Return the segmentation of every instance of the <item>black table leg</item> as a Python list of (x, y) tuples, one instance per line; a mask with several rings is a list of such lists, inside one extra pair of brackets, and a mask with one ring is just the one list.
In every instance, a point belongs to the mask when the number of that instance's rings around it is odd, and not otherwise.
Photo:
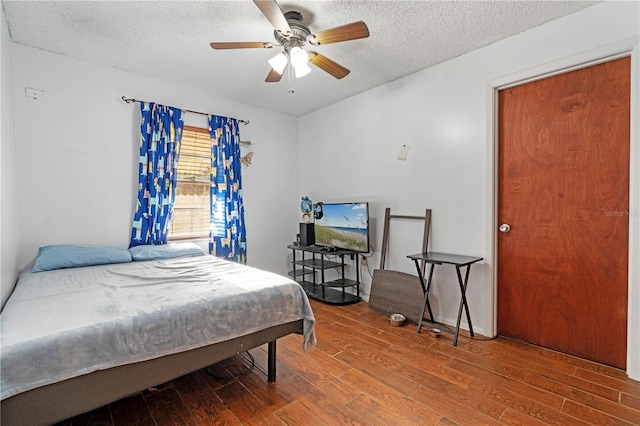
[(461, 297), (457, 319), (456, 327), (453, 344), (455, 346), (457, 346), (459, 332), (462, 313), (463, 307), (464, 307), (469, 326), (470, 334), (473, 338), (474, 334), (470, 314), (468, 308), (466, 297), (466, 291), (471, 265), (467, 265), (464, 281), (463, 281), (460, 270), (460, 266), (455, 265), (460, 289), (461, 293)]
[(426, 302), (426, 306), (427, 306), (431, 322), (435, 322), (434, 317), (432, 310), (432, 309), (428, 300), (428, 296), (429, 294), (432, 281), (435, 264), (431, 264), (430, 269), (429, 275), (426, 288), (426, 293), (427, 297), (424, 299), (428, 302)]
[(418, 261), (415, 259), (415, 263), (418, 273), (419, 279), (423, 289), (424, 295), (422, 310), (418, 319), (418, 327), (417, 332), (420, 333), (422, 324), (424, 317), (425, 310), (428, 309), (430, 317), (430, 322), (433, 323), (434, 319), (433, 313), (428, 299), (429, 295), (429, 292), (432, 280), (435, 264), (430, 264), (429, 276), (426, 287), (424, 283), (424, 278)]

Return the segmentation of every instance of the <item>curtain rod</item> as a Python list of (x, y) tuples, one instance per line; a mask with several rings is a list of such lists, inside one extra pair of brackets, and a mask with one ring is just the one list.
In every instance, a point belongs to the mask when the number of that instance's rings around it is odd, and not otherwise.
[[(134, 102), (143, 103), (141, 102), (150, 103), (146, 101), (142, 101), (132, 98), (127, 98), (124, 96), (122, 96), (122, 100), (126, 103), (132, 103)], [(192, 113), (209, 116), (210, 114), (202, 112), (185, 109), (182, 110), (189, 113)], [(249, 125), (249, 121), (247, 120), (238, 119), (239, 122), (245, 125)]]

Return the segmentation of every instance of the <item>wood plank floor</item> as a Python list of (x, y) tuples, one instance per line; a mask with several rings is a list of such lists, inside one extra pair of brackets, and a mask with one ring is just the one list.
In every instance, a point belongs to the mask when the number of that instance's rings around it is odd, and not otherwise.
[(629, 380), (621, 370), (501, 337), (491, 340), (460, 338), (458, 347), (453, 347), (450, 335), (433, 338), (425, 332), (417, 335), (415, 324), (392, 328), (384, 316), (369, 310), (366, 303), (341, 307), (325, 305), (311, 301), (316, 318), (317, 346), (307, 353), (302, 352), (302, 336), (292, 335), (278, 341), (278, 382), (268, 384), (262, 371), (266, 370), (266, 347), (251, 350), (257, 368), (235, 379), (215, 378), (211, 375), (230, 377), (247, 371), (248, 362), (239, 356), (217, 365), (209, 371), (197, 371), (134, 397), (127, 398), (61, 423), (61, 425), (141, 425), (433, 425), (640, 425), (640, 382)]

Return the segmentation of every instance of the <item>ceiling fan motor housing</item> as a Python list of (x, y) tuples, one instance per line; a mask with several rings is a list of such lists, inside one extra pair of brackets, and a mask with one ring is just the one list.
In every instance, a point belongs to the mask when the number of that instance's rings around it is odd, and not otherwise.
[(299, 47), (306, 45), (307, 38), (311, 33), (308, 27), (302, 23), (302, 14), (296, 11), (285, 12), (284, 15), (292, 31), (291, 35), (288, 37), (283, 36), (278, 30), (274, 30), (274, 36), (277, 41), (286, 48)]

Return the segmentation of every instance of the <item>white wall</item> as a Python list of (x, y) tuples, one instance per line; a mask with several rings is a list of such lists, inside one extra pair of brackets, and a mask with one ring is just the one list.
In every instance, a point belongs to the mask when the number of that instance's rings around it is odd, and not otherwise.
[[(253, 165), (243, 168), (243, 185), (248, 241), (248, 264), (279, 273), (286, 273), (286, 245), (293, 239), (291, 223), (297, 223), (297, 157), (298, 120), (294, 117), (222, 98), (205, 90), (173, 84), (20, 45), (13, 44), (14, 102), (17, 154), (18, 188), (22, 226), (19, 253), (20, 264), (24, 265), (35, 257), (39, 246), (62, 243), (128, 247), (137, 183), (138, 140), (140, 115), (139, 104), (125, 104), (118, 100), (123, 96), (199, 111), (249, 120), (250, 124), (240, 128), (241, 139), (253, 141)], [(25, 86), (47, 92), (44, 101), (25, 97)], [(206, 126), (206, 116), (187, 114), (186, 124)]]
[(1, 165), (0, 180), (1, 185), (0, 208), (0, 307), (3, 305), (13, 288), (19, 271), (19, 263), (18, 252), (20, 233), (20, 218), (16, 182), (14, 120), (13, 107), (11, 42), (5, 14), (3, 8), (1, 20), (1, 69), (0, 73), (2, 98), (0, 107), (1, 125), (0, 161)]
[[(307, 194), (315, 201), (371, 201), (375, 238), (373, 242), (377, 253), (369, 264), (378, 266), (385, 206), (390, 207), (392, 214), (421, 215), (426, 207), (433, 210), (430, 250), (481, 256), (485, 263), (473, 267), (467, 296), (475, 330), (486, 335), (495, 334), (494, 273), (494, 210), (493, 165), (494, 145), (492, 92), (489, 82), (518, 73), (533, 77), (542, 64), (552, 64), (594, 49), (614, 54), (616, 48), (609, 45), (621, 41), (635, 49), (632, 68), (635, 77), (640, 71), (638, 62), (639, 2), (605, 2), (404, 78), (368, 91), (300, 118), (300, 159), (304, 166), (300, 173), (300, 194)], [(631, 237), (632, 258), (629, 313), (628, 372), (632, 378), (640, 379), (640, 290), (638, 248), (640, 237), (637, 217), (630, 217), (633, 233)], [(421, 229), (416, 223), (393, 222), (387, 268), (413, 273), (415, 268), (405, 255), (421, 251)], [(455, 324), (459, 299), (454, 268), (436, 268), (432, 306), (439, 320)], [(640, 191), (638, 118), (633, 124), (632, 155), (636, 171), (632, 175), (632, 190)], [(402, 143), (409, 146), (408, 158), (404, 162), (395, 158)], [(633, 101), (636, 117), (639, 103), (637, 81), (634, 76)], [(638, 196), (632, 194), (631, 211), (638, 212)], [(370, 276), (365, 273), (365, 294), (370, 292)]]

